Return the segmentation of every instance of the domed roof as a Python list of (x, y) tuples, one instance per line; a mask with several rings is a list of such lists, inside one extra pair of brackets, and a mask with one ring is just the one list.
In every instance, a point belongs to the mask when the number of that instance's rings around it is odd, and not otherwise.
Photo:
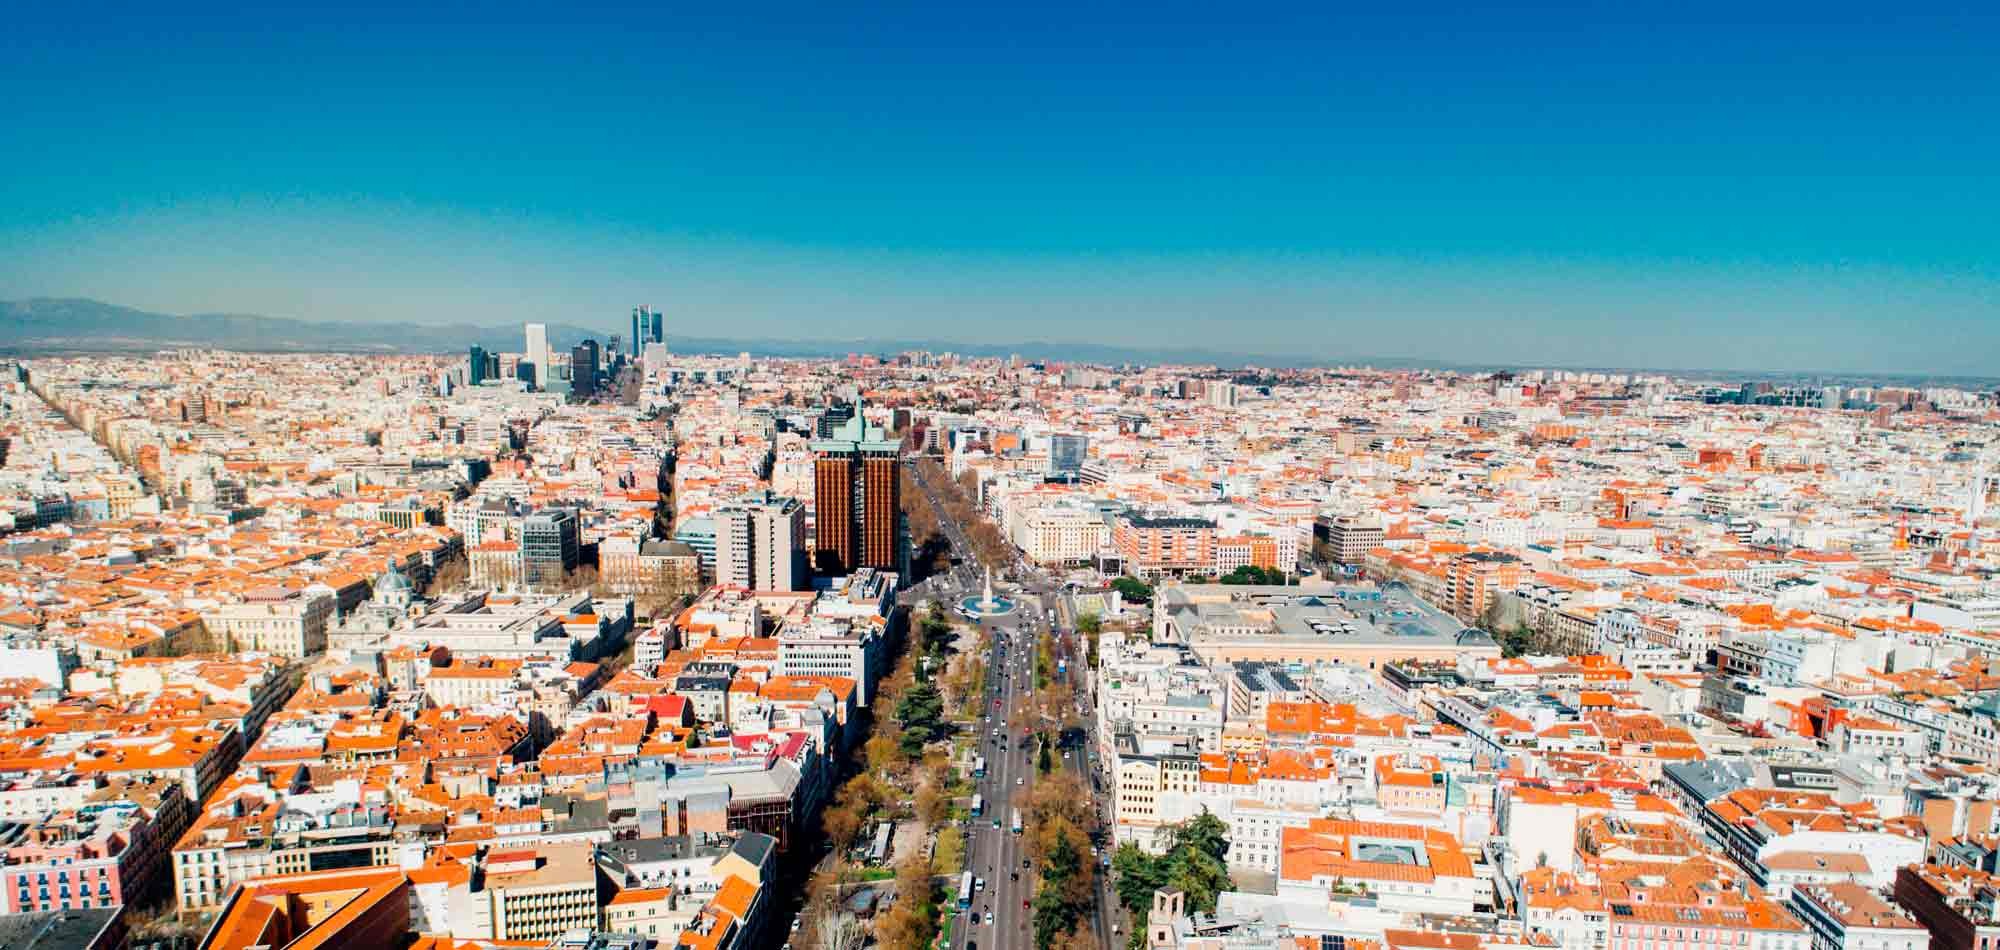
[(409, 591), (414, 589), (411, 581), (392, 565), (389, 570), (375, 582), (375, 591), (378, 596), (389, 591)]

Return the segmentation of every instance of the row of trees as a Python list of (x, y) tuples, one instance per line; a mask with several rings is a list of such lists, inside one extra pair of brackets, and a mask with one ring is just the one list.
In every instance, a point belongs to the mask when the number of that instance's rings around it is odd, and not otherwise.
[[(872, 822), (888, 818), (913, 818), (936, 837), (930, 854), (905, 854), (895, 867), (895, 900), (871, 922), (876, 944), (889, 950), (925, 950), (937, 939), (940, 899), (934, 876), (955, 873), (963, 868), (966, 846), (962, 830), (946, 826), (951, 810), (950, 752), (939, 745), (955, 733), (933, 670), (950, 669), (955, 631), (942, 606), (935, 604), (914, 624), (908, 647), (881, 683), (869, 711), (873, 735), (863, 744), (859, 771), (841, 786), (820, 818), (823, 831), (840, 856), (856, 845)], [(851, 926), (853, 919), (837, 906), (835, 885), (851, 878), (854, 868), (839, 858), (833, 872), (816, 877), (812, 885), (814, 932), (826, 947), (853, 950), (866, 930)]]
[(1230, 885), (1225, 859), (1229, 846), (1226, 823), (1205, 810), (1201, 815), (1169, 828), (1169, 846), (1163, 855), (1151, 855), (1129, 842), (1115, 852), (1112, 864), (1119, 900), (1133, 916), (1134, 924), (1128, 945), (1135, 950), (1142, 946), (1154, 891), (1165, 886), (1183, 891), (1189, 913), (1213, 913), (1218, 894)]
[[(1012, 559), (1012, 547), (994, 524), (978, 516), (975, 501), (977, 486), (970, 471), (958, 482), (953, 482), (936, 459), (925, 458), (917, 461), (918, 477), (936, 492), (939, 510), (929, 512), (925, 525), (947, 519), (959, 526), (973, 550), (961, 554), (975, 558), (979, 563), (997, 568), (1006, 564)], [(913, 519), (911, 526), (912, 537), (921, 537), (919, 522)], [(906, 484), (912, 490), (906, 494), (923, 495), (921, 488)], [(927, 498), (914, 507), (930, 508)]]
[[(1040, 880), (1030, 910), (1037, 950), (1070, 950), (1097, 945), (1087, 919), (1095, 894), (1097, 868), (1091, 834), (1097, 825), (1093, 801), (1081, 775), (1073, 770), (1057, 769), (1032, 786), (1022, 805), (1024, 817), (1024, 846)], [(1045, 758), (1049, 744), (1045, 741), (1043, 746)]]
[(911, 558), (912, 582), (919, 581), (948, 568), (949, 543), (941, 527), (939, 515), (907, 465), (899, 472), (901, 503), (913, 549)]

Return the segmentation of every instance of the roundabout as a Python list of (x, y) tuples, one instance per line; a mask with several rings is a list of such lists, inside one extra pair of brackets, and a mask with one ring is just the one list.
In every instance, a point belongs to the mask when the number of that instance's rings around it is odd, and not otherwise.
[(986, 574), (984, 589), (981, 596), (967, 597), (960, 601), (959, 608), (966, 616), (977, 617), (993, 617), (1010, 613), (1016, 609), (1017, 603), (1009, 598), (998, 596), (993, 593), (991, 581), (991, 571), (989, 567)]

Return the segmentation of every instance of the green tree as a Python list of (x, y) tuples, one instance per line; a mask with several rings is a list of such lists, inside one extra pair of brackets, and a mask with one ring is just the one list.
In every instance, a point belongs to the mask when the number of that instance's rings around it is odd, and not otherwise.
[(1150, 603), (1154, 593), (1153, 588), (1136, 578), (1125, 576), (1121, 576), (1113, 581), (1111, 585), (1123, 598), (1139, 603)]
[(1201, 815), (1168, 829), (1170, 845), (1164, 855), (1151, 856), (1128, 842), (1114, 853), (1112, 866), (1116, 874), (1115, 886), (1120, 902), (1135, 916), (1135, 929), (1144, 930), (1154, 891), (1164, 886), (1183, 890), (1190, 911), (1213, 912), (1218, 894), (1230, 886), (1225, 859), (1229, 847), (1226, 823), (1205, 810)]
[(1044, 738), (1040, 745), (1038, 768), (1040, 773), (1046, 775), (1054, 768), (1054, 762), (1051, 754), (1050, 743)]
[(939, 831), (933, 853), (932, 866), (935, 873), (946, 875), (956, 874), (963, 870), (964, 852), (964, 834), (957, 826), (948, 826)]
[(937, 657), (942, 657), (947, 653), (952, 637), (952, 625), (941, 603), (935, 600), (930, 603), (929, 611), (919, 624), (920, 648), (926, 654)]
[(1068, 833), (1058, 836), (1042, 865), (1042, 883), (1032, 905), (1036, 945), (1042, 950), (1053, 947), (1060, 938), (1078, 924), (1086, 907), (1089, 895), (1088, 882), (1080, 879), (1084, 870), (1080, 852)]
[(1166, 883), (1164, 861), (1146, 853), (1136, 845), (1129, 842), (1120, 846), (1113, 854), (1112, 869), (1114, 873), (1115, 886), (1120, 902), (1132, 913), (1142, 919), (1151, 904), (1153, 892)]
[(943, 721), (943, 701), (935, 686), (926, 679), (921, 679), (903, 692), (895, 710), (895, 718), (902, 727), (898, 748), (908, 760), (920, 758), (925, 744), (948, 737), (951, 733), (951, 727)]
[(1200, 815), (1170, 828), (1170, 852), (1185, 847), (1207, 855), (1219, 863), (1224, 863), (1229, 848), (1227, 823), (1205, 809)]

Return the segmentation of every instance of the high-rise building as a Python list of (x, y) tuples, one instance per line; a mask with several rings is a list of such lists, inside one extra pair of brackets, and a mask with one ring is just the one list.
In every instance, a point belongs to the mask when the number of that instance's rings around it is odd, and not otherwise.
[(852, 418), (811, 446), (815, 456), (815, 570), (824, 575), (843, 575), (863, 566), (893, 572), (907, 578), (907, 528), (900, 504), (901, 445), (878, 427), (870, 426), (857, 405)]
[(639, 306), (632, 311), (631, 325), (630, 354), (635, 357), (642, 355), (647, 343), (664, 343), (664, 318), (662, 313), (647, 306)]
[(521, 526), (521, 558), (523, 581), (532, 588), (556, 587), (578, 564), (580, 543), (577, 519), (574, 512), (560, 508), (546, 508), (524, 517)]
[(1051, 475), (1075, 477), (1079, 475), (1087, 455), (1088, 440), (1086, 436), (1078, 434), (1056, 434), (1051, 436), (1049, 451), (1049, 471)]
[(842, 403), (835, 403), (826, 408), (815, 422), (815, 436), (820, 439), (830, 439), (835, 431), (854, 418), (857, 412), (854, 405)]
[(484, 348), (478, 345), (472, 345), (469, 350), (468, 365), (468, 372), (466, 378), (467, 385), (472, 386), (480, 385), (486, 377), (488, 356)]
[(538, 386), (543, 385), (552, 377), (546, 325), (541, 323), (530, 323), (525, 325), (525, 360), (534, 366), (533, 380)]
[(571, 367), (572, 371), (572, 393), (581, 398), (590, 398), (595, 392), (595, 385), (599, 364), (599, 348), (595, 339), (586, 339), (572, 349)]
[(715, 579), (718, 584), (739, 586), (754, 590), (803, 590), (809, 586), (805, 513), (803, 504), (792, 498), (767, 493), (749, 496), (718, 508), (713, 515), (715, 526)]

